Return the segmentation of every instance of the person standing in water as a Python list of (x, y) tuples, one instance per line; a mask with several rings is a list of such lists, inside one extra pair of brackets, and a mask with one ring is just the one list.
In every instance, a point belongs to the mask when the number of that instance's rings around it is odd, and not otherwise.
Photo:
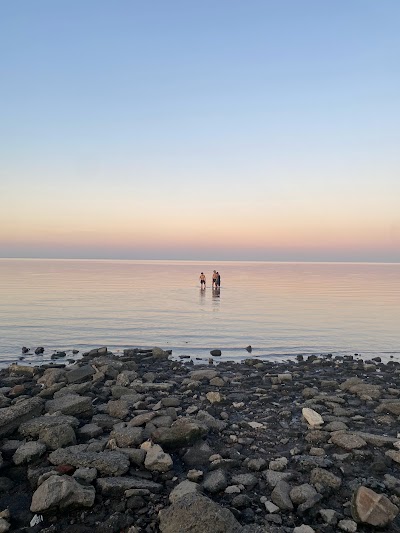
[(214, 270), (212, 276), (212, 287), (215, 288), (217, 287), (217, 274), (216, 270)]
[(206, 277), (202, 271), (199, 278), (200, 280), (202, 290), (203, 289), (205, 289), (206, 285)]
[(215, 273), (217, 274), (216, 282), (216, 286), (219, 290), (220, 287), (220, 283), (221, 279), (219, 272)]

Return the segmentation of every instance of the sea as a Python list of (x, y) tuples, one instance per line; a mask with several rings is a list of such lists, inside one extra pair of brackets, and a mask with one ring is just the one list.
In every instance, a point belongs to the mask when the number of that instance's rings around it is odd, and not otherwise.
[[(214, 261), (47, 260), (37, 259), (0, 259), (0, 367), (15, 362), (22, 364), (38, 364), (52, 361), (51, 356), (58, 351), (66, 351), (68, 360), (79, 358), (82, 353), (97, 347), (106, 346), (117, 355), (127, 347), (151, 348), (156, 346), (173, 351), (171, 357), (191, 359), (195, 362), (207, 362), (212, 349), (221, 349), (222, 355), (218, 360), (241, 360), (249, 356), (261, 359), (286, 360), (299, 356), (330, 354), (334, 356), (351, 355), (365, 359), (400, 360), (400, 264), (334, 263), (299, 263)], [(211, 279), (214, 268), (221, 274), (220, 290), (212, 290)], [(199, 276), (202, 271), (207, 275), (207, 289), (201, 290)], [(43, 355), (35, 355), (34, 350), (41, 345), (45, 350)], [(30, 348), (29, 354), (22, 355), (23, 346)], [(79, 350), (79, 355), (72, 355), (72, 350)], [(245, 349), (251, 345), (251, 353)]]

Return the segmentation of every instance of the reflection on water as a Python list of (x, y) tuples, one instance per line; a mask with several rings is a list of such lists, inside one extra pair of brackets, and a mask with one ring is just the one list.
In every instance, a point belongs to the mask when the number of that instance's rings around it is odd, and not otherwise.
[[(85, 349), (104, 344), (118, 351), (129, 346), (148, 346), (159, 345), (174, 349), (174, 354), (187, 353), (207, 355), (211, 348), (221, 348), (225, 356), (240, 357), (246, 345), (253, 345), (253, 356), (323, 352), (374, 353), (400, 352), (400, 265), (356, 264), (249, 263), (242, 262), (200, 263), (194, 262), (0, 260), (0, 360), (10, 360), (21, 354), (21, 346), (44, 346), (46, 356), (53, 349)], [(223, 291), (209, 286), (201, 292), (197, 274), (203, 270), (209, 281), (215, 268), (220, 271), (224, 281)]]

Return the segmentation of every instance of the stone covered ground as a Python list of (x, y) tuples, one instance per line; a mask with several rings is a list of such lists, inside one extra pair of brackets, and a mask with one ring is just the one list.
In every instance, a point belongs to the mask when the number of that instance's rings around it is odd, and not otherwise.
[(281, 363), (267, 362), (249, 358), (241, 363), (226, 362), (216, 365), (198, 366), (182, 361), (169, 360), (168, 353), (156, 347), (153, 351), (128, 350), (118, 359), (105, 348), (92, 351), (75, 364), (64, 368), (13, 366), (0, 372), (0, 531), (84, 533), (128, 532), (197, 533), (313, 533), (392, 531), (400, 533), (400, 444), (398, 438), (400, 408), (400, 364), (325, 357)]

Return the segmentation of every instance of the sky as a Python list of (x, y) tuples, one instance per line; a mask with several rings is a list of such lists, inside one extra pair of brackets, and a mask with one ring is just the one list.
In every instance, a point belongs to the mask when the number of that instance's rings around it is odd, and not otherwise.
[(398, 29), (400, 6), (399, 0), (301, 0), (204, 0), (200, 2), (183, 0), (56, 0), (3, 0), (0, 9), (0, 257), (318, 261), (400, 262), (400, 33)]

